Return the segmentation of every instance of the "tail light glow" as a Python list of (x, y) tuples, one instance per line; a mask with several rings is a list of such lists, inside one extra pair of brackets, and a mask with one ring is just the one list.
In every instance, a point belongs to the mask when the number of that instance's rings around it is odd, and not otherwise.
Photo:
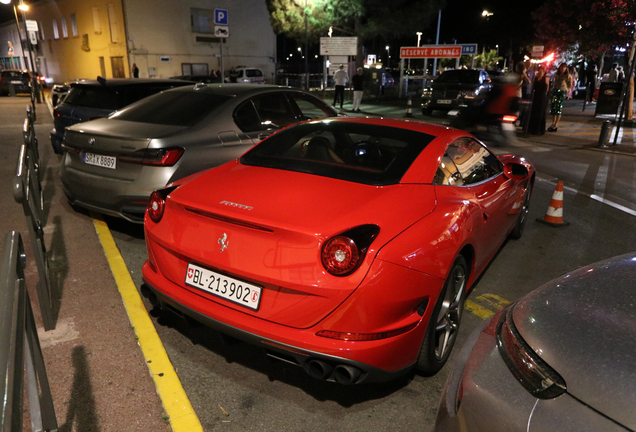
[(148, 214), (150, 218), (153, 222), (158, 223), (162, 219), (165, 207), (165, 199), (158, 191), (154, 191), (151, 195), (148, 204), (147, 208)]
[(354, 272), (361, 264), (369, 247), (379, 233), (380, 229), (377, 225), (367, 224), (350, 229), (331, 238), (324, 243), (321, 254), (322, 263), (325, 269), (331, 274), (335, 276), (346, 276)]
[(513, 123), (517, 120), (517, 116), (511, 115), (504, 115), (502, 120), (505, 122), (512, 123)]

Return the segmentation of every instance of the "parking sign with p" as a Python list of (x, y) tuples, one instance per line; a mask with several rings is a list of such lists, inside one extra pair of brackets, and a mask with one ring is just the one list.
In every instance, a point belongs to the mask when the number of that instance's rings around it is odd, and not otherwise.
[(214, 21), (215, 25), (225, 25), (225, 26), (229, 24), (228, 18), (228, 14), (227, 10), (221, 9), (215, 9), (214, 17)]

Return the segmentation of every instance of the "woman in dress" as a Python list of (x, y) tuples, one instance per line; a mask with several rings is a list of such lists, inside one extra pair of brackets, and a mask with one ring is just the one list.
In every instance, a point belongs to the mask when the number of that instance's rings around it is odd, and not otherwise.
[(567, 64), (565, 63), (561, 63), (555, 75), (554, 84), (554, 90), (551, 102), (551, 113), (553, 116), (553, 123), (548, 129), (549, 132), (557, 132), (558, 126), (563, 110), (563, 103), (571, 87), (572, 83)]
[(546, 125), (547, 95), (549, 88), (549, 80), (546, 74), (545, 68), (540, 65), (536, 72), (532, 87), (533, 91), (533, 97), (530, 115), (529, 130), (528, 130), (530, 134), (545, 134)]

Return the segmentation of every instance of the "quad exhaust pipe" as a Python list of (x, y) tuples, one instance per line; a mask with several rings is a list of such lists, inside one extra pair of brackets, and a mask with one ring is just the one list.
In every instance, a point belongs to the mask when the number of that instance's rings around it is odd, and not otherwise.
[(312, 378), (323, 380), (333, 379), (338, 383), (344, 385), (351, 385), (356, 383), (362, 374), (362, 371), (356, 367), (349, 365), (340, 365), (334, 366), (324, 361), (315, 359), (310, 361), (309, 361), (305, 369)]

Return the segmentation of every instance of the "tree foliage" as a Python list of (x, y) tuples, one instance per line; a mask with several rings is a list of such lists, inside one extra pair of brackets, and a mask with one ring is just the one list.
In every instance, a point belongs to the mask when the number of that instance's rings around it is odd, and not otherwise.
[(333, 36), (358, 36), (363, 39), (379, 36), (385, 38), (399, 37), (420, 31), (429, 26), (438, 9), (442, 6), (444, 0), (306, 0), (266, 0), (272, 26), (277, 34), (283, 34), (299, 41), (305, 41), (305, 11), (307, 19), (307, 35), (311, 41), (316, 41), (319, 36), (327, 36), (330, 27), (333, 27)]
[(565, 49), (578, 43), (580, 54), (595, 54), (603, 52), (616, 45), (623, 45), (628, 41), (636, 16), (636, 0), (552, 0), (547, 2), (532, 14), (537, 29), (536, 33), (537, 37), (556, 48), (561, 48)]

